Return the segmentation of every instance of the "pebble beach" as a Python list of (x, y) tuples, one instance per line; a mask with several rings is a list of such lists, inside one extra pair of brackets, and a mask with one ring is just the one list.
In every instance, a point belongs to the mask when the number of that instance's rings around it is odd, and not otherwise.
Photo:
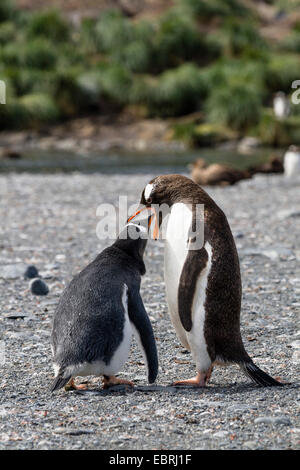
[[(144, 185), (157, 174), (103, 174), (0, 174), (0, 448), (1, 449), (147, 449), (151, 450), (208, 449), (251, 449), (300, 449), (299, 394), (300, 347), (300, 243), (300, 180), (287, 181), (282, 175), (260, 175), (231, 187), (205, 188), (227, 215), (239, 251), (243, 288), (241, 328), (246, 349), (257, 365), (288, 384), (284, 387), (258, 388), (235, 366), (215, 368), (209, 385), (202, 389), (180, 388), (171, 385), (173, 381), (194, 376), (195, 368), (191, 355), (180, 344), (168, 316), (163, 275), (163, 241), (149, 241), (145, 256), (147, 272), (143, 278), (141, 293), (155, 333), (160, 363), (159, 376), (155, 385), (147, 385), (143, 358), (134, 340), (128, 361), (119, 376), (135, 382), (135, 388), (116, 387), (102, 391), (101, 378), (90, 377), (88, 391), (50, 393), (49, 389), (53, 376), (50, 343), (51, 323), (58, 299), (67, 283), (102, 250), (113, 241), (97, 238), (96, 231), (100, 219), (96, 209), (102, 202), (118, 206), (119, 195), (127, 196), (129, 205), (137, 203)], [(41, 279), (48, 285), (49, 293), (44, 296), (33, 295), (24, 273), (27, 265), (36, 265)]]

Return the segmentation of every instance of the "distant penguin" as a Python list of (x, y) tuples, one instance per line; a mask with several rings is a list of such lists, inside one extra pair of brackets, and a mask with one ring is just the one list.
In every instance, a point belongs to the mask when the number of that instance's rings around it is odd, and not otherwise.
[(113, 245), (107, 248), (97, 256), (95, 260), (76, 276), (65, 290), (61, 297), (55, 313), (51, 339), (54, 362), (55, 377), (50, 391), (54, 391), (65, 386), (69, 388), (82, 389), (86, 386), (75, 386), (74, 377), (91, 375), (104, 376), (104, 388), (117, 384), (124, 384), (133, 385), (132, 382), (115, 377), (127, 360), (131, 344), (132, 332), (135, 335), (143, 353), (148, 371), (148, 383), (154, 383), (158, 370), (158, 363), (156, 345), (150, 321), (146, 312), (139, 292), (140, 288), (141, 277), (145, 272), (143, 256), (147, 241), (145, 237), (141, 236), (141, 231), (148, 232), (144, 227), (133, 224), (128, 224)]
[[(222, 211), (201, 187), (188, 178), (181, 175), (165, 175), (154, 178), (142, 191), (141, 204), (145, 207), (136, 213), (148, 209), (157, 213), (157, 206), (163, 204), (171, 207), (165, 237), (165, 278), (167, 299), (171, 319), (182, 345), (191, 352), (197, 366), (197, 377), (176, 382), (175, 385), (184, 385), (205, 386), (209, 379), (214, 364), (223, 364), (236, 363), (253, 381), (262, 386), (283, 385), (256, 366), (245, 350), (240, 331), (240, 317), (242, 288), (238, 255), (233, 237), (226, 216)], [(200, 221), (194, 207), (198, 204), (204, 205), (204, 240), (197, 249), (191, 249), (195, 234), (190, 230)]]
[(284, 173), (287, 178), (292, 178), (300, 174), (300, 147), (294, 146), (296, 145), (291, 145), (286, 153), (285, 152), (284, 159)]
[(290, 111), (290, 106), (289, 101), (285, 93), (281, 91), (280, 91), (275, 94), (273, 101), (273, 108), (276, 118), (280, 120), (285, 118), (289, 115)]

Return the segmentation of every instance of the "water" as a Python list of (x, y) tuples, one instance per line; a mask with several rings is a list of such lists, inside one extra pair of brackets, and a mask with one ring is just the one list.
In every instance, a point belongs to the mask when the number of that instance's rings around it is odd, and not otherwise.
[[(71, 172), (78, 171), (84, 173), (92, 173), (96, 172), (109, 174), (118, 173), (146, 173), (153, 172), (153, 168), (159, 168), (161, 173), (176, 172), (188, 172), (187, 165), (199, 157), (203, 158), (209, 163), (218, 162), (228, 164), (233, 167), (242, 169), (265, 162), (272, 155), (274, 155), (274, 149), (261, 149), (250, 155), (243, 155), (239, 154), (235, 151), (228, 151), (209, 148), (205, 149), (192, 150), (187, 152), (174, 152), (146, 153), (123, 152), (119, 151), (102, 154), (82, 154), (63, 151), (25, 150), (21, 159), (16, 159), (0, 158), (0, 172), (15, 172), (48, 173)], [(277, 151), (277, 155), (281, 156), (282, 152)]]

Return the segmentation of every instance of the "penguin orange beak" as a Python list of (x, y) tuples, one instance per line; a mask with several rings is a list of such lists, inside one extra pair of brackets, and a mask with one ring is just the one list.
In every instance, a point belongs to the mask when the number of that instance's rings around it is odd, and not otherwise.
[(148, 223), (148, 231), (150, 230), (151, 224), (154, 219), (155, 226), (154, 224), (153, 235), (153, 239), (157, 240), (159, 237), (159, 227), (156, 214), (155, 209), (150, 207), (143, 207), (145, 208), (139, 210), (133, 215), (128, 218), (127, 223), (128, 223), (136, 217), (142, 212), (146, 210), (150, 211), (153, 213), (149, 216)]

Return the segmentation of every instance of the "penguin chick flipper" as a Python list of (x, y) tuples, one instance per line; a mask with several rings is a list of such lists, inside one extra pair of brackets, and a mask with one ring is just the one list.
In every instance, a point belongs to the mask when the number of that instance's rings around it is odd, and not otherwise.
[(278, 381), (272, 377), (262, 370), (251, 361), (243, 364), (239, 364), (244, 373), (254, 382), (258, 385), (263, 387), (270, 386), (281, 386), (286, 385)]
[(148, 382), (151, 384), (155, 382), (158, 372), (158, 358), (156, 344), (151, 323), (144, 307), (142, 299), (138, 290), (136, 289), (128, 292), (128, 312), (134, 335), (136, 338), (146, 363), (148, 371)]
[(67, 385), (71, 378), (71, 376), (65, 378), (63, 375), (59, 374), (53, 381), (50, 388), (50, 391), (53, 392), (62, 388)]

